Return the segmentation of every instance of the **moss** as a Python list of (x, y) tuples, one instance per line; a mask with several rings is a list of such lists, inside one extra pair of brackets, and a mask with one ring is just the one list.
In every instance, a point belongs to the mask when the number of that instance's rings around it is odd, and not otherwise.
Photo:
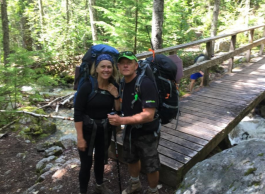
[(43, 139), (49, 136), (49, 134), (42, 134), (37, 138), (39, 139)]
[(265, 153), (261, 153), (257, 155), (260, 156), (262, 157), (264, 154)]
[(254, 186), (259, 186), (261, 184), (260, 181), (255, 181), (251, 182), (251, 184), (249, 186), (249, 187)]
[(244, 176), (248, 176), (248, 175), (253, 173), (253, 172), (257, 170), (256, 168), (249, 168), (244, 174)]
[(229, 186), (229, 190), (230, 189), (234, 186), (234, 182)]

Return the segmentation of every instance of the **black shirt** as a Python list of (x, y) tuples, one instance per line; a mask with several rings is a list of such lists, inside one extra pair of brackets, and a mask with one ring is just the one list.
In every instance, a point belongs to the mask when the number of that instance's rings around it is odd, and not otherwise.
[(84, 115), (88, 115), (90, 118), (95, 119), (103, 119), (107, 118), (107, 114), (109, 114), (112, 110), (114, 106), (114, 98), (108, 91), (104, 90), (98, 88), (98, 91), (104, 91), (109, 94), (109, 95), (98, 93), (88, 102), (88, 98), (90, 93), (91, 93), (92, 89), (91, 83), (87, 80), (82, 86), (78, 92), (77, 94), (76, 101), (74, 107), (74, 121), (77, 122), (83, 121), (83, 119)]
[(131, 102), (135, 99), (135, 84), (138, 76), (137, 76), (130, 82), (125, 84), (123, 91), (122, 108), (122, 109), (124, 116), (131, 116), (139, 113), (143, 111), (143, 108), (157, 108), (158, 106), (158, 93), (153, 82), (147, 77), (144, 77), (140, 87), (139, 101), (138, 99), (134, 104), (133, 110), (131, 106), (132, 106)]

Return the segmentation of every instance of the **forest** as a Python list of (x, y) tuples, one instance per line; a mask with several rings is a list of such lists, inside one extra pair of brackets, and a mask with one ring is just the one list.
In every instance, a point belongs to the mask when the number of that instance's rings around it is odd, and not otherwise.
[[(209, 0), (205, 1), (191, 0), (148, 0), (144, 1), (136, 0), (115, 0), (111, 1), (103, 0), (40, 0), (36, 1), (28, 0), (1, 0), (1, 24), (0, 37), (1, 41), (0, 52), (0, 81), (0, 110), (16, 110), (24, 106), (33, 106), (38, 101), (43, 101), (44, 97), (39, 92), (36, 86), (52, 86), (72, 84), (75, 66), (80, 64), (81, 59), (87, 49), (96, 44), (107, 44), (116, 48), (120, 51), (130, 50), (137, 54), (149, 50), (151, 38), (156, 49), (182, 44), (242, 28), (253, 26), (264, 23), (265, 0)], [(179, 49), (178, 54), (184, 62), (184, 66), (192, 63), (192, 59), (197, 53), (185, 52)], [(244, 44), (248, 42), (248, 35), (243, 33), (238, 36), (237, 44)], [(21, 89), (24, 86), (32, 86), (37, 91), (25, 95)], [(153, 15), (155, 8), (159, 12), (158, 19)], [(8, 122), (4, 119), (0, 120), (0, 127)], [(154, 41), (158, 36), (158, 44)], [(255, 35), (260, 37), (262, 32)], [(158, 35), (154, 33), (158, 28)], [(149, 40), (149, 32), (151, 37)]]

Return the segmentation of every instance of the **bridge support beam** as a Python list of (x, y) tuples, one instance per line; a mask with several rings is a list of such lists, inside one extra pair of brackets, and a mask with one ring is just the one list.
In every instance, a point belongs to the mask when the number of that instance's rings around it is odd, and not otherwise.
[[(251, 31), (250, 29), (249, 38), (249, 43), (253, 43), (254, 37), (254, 29), (252, 29)], [(250, 62), (251, 54), (251, 50), (250, 48), (247, 52), (246, 59), (247, 62)]]
[[(264, 47), (264, 43), (262, 43), (260, 48), (259, 55), (262, 56), (263, 54)], [(265, 26), (263, 29), (263, 36), (261, 37), (265, 37)]]
[[(213, 50), (212, 47), (213, 46), (212, 41), (210, 41), (206, 43), (206, 55), (208, 58), (208, 60), (211, 60)], [(209, 83), (209, 72), (210, 68), (206, 68), (208, 69), (204, 69), (203, 84), (205, 86), (207, 86)]]
[[(235, 50), (236, 42), (236, 35), (234, 35), (231, 37), (230, 48), (230, 52)], [(229, 73), (233, 73), (232, 72), (234, 61), (234, 57), (233, 57), (229, 59), (229, 63), (228, 70)]]

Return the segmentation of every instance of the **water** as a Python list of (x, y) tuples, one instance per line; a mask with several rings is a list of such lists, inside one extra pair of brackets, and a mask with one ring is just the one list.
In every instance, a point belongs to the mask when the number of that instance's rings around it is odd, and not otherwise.
[(250, 116), (247, 116), (230, 132), (228, 136), (231, 143), (231, 145), (235, 145), (239, 143), (240, 142), (245, 141), (251, 138), (258, 138), (265, 139), (265, 119), (257, 115), (251, 116), (253, 115), (248, 115)]

